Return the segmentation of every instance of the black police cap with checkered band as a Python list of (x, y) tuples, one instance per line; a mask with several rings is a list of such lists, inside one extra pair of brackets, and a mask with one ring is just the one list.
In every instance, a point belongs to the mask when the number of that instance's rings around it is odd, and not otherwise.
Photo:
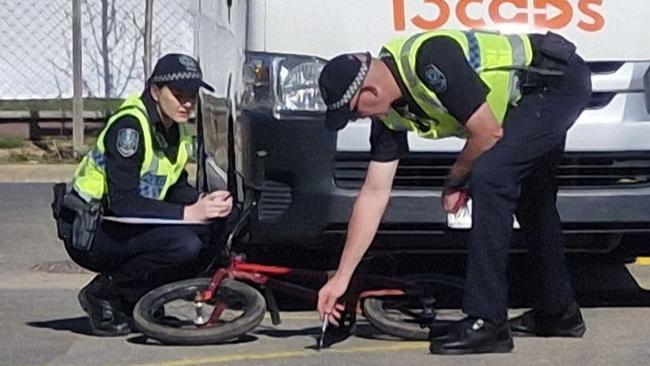
[(149, 79), (149, 83), (161, 86), (168, 85), (184, 93), (190, 94), (194, 94), (198, 93), (199, 88), (203, 87), (210, 91), (214, 92), (214, 88), (203, 80), (202, 71), (197, 61), (189, 55), (183, 54), (167, 54), (158, 60)]

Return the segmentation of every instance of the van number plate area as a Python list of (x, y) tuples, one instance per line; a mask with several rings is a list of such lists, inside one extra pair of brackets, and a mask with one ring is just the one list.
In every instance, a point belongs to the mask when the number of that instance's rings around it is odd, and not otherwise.
[[(467, 230), (472, 228), (472, 199), (470, 198), (467, 202), (465, 206), (460, 209), (456, 214), (448, 213), (447, 216), (447, 226), (452, 229)], [(520, 225), (516, 217), (513, 214), (513, 229), (520, 229)]]

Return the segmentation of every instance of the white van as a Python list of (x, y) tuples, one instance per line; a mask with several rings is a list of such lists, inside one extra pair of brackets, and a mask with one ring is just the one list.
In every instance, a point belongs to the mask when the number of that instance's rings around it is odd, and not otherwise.
[[(205, 131), (208, 172), (207, 184), (213, 186), (227, 176), (231, 190), (238, 190), (239, 200), (252, 204), (251, 239), (257, 243), (315, 243), (343, 233), (368, 164), (370, 121), (359, 121), (334, 134), (323, 127), (324, 108), (316, 82), (326, 59), (341, 53), (370, 50), (375, 54), (391, 38), (439, 28), (466, 29), (472, 27), (505, 32), (558, 32), (574, 42), (592, 69), (594, 91), (591, 103), (570, 131), (565, 156), (559, 170), (560, 189), (558, 203), (569, 250), (609, 252), (618, 246), (633, 254), (650, 253), (650, 247), (641, 240), (650, 227), (650, 119), (644, 97), (643, 77), (650, 64), (650, 39), (646, 31), (650, 10), (647, 0), (606, 1), (600, 0), (264, 0), (200, 1), (196, 49), (207, 78), (218, 88), (217, 93), (201, 95), (201, 116)], [(377, 238), (389, 244), (396, 237), (402, 249), (412, 246), (430, 251), (462, 251), (465, 231), (450, 229), (439, 202), (441, 184), (463, 143), (460, 139), (426, 140), (409, 134), (410, 157), (400, 161), (392, 195)]]

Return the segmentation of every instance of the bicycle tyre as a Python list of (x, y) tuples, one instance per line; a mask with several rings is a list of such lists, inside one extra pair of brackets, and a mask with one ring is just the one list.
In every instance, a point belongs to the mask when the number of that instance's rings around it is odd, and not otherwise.
[[(364, 315), (374, 327), (386, 334), (404, 339), (417, 341), (422, 340), (428, 340), (430, 336), (430, 326), (434, 326), (435, 324), (424, 326), (415, 322), (408, 322), (397, 320), (390, 316), (388, 306), (392, 301), (408, 300), (408, 296), (404, 295), (394, 296), (369, 297), (364, 299), (362, 306)], [(435, 275), (414, 275), (401, 277), (401, 279), (418, 283), (422, 283), (435, 284), (443, 287), (451, 294), (458, 295), (462, 290), (464, 285), (462, 280), (456, 277), (450, 276), (433, 274)]]
[(157, 288), (144, 295), (136, 304), (133, 314), (136, 327), (145, 335), (166, 344), (193, 345), (212, 344), (225, 342), (241, 336), (255, 328), (263, 319), (266, 308), (265, 299), (256, 289), (244, 283), (226, 278), (221, 284), (215, 296), (223, 296), (229, 294), (236, 294), (242, 301), (243, 313), (233, 321), (218, 326), (198, 327), (191, 329), (180, 329), (157, 321), (154, 312), (166, 303), (178, 299), (186, 299), (209, 286), (210, 278), (196, 278), (170, 283)]

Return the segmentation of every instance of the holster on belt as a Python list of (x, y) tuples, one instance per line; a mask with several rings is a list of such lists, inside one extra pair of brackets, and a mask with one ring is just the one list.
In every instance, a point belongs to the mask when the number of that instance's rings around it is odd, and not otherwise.
[(533, 51), (533, 60), (531, 66), (519, 71), (520, 84), (522, 88), (532, 88), (548, 86), (556, 82), (562, 77), (569, 66), (576, 62), (578, 58), (575, 45), (563, 37), (553, 32), (549, 32), (545, 34), (530, 34), (530, 38)]
[(92, 201), (88, 202), (81, 198), (74, 190), (70, 190), (65, 195), (63, 199), (63, 206), (75, 212), (76, 214), (72, 226), (72, 247), (78, 250), (85, 251), (90, 250), (95, 234), (100, 223), (101, 211), (101, 203)]
[(64, 198), (68, 190), (66, 183), (58, 183), (53, 186), (53, 200), (51, 205), (53, 217), (56, 223), (57, 235), (59, 239), (66, 241), (71, 240), (72, 234), (72, 224), (75, 217), (75, 213), (69, 209), (63, 206)]

